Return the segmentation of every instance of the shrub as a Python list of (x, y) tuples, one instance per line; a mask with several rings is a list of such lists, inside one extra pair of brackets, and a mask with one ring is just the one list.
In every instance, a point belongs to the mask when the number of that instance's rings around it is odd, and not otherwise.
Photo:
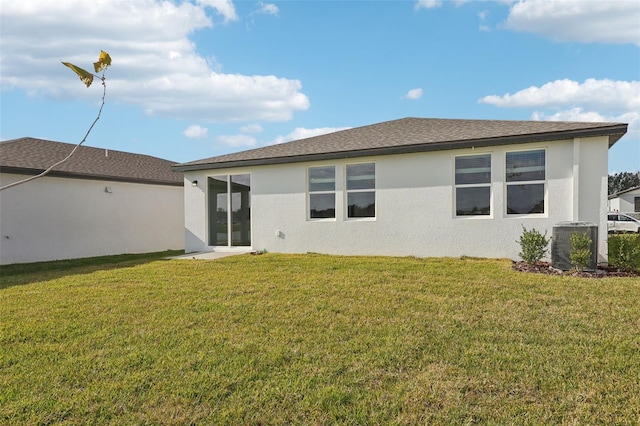
[(640, 235), (626, 234), (621, 235), (609, 235), (608, 240), (609, 262), (610, 265), (620, 270), (629, 272), (638, 271), (640, 272)]
[(585, 233), (580, 233), (576, 232), (571, 235), (570, 240), (571, 243), (570, 260), (575, 269), (582, 272), (590, 262), (592, 255), (591, 247), (592, 242), (591, 238)]
[(523, 231), (518, 242), (521, 247), (521, 251), (519, 255), (527, 264), (534, 265), (544, 257), (547, 252), (549, 243), (550, 243), (551, 239), (546, 237), (546, 233), (543, 235), (534, 228), (528, 230), (522, 225)]

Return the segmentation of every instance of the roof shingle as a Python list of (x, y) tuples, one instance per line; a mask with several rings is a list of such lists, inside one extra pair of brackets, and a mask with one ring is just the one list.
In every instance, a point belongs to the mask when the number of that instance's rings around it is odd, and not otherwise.
[[(109, 180), (164, 185), (183, 186), (183, 174), (172, 171), (171, 166), (176, 163), (170, 161), (151, 156), (84, 146), (81, 146), (70, 159), (50, 171), (49, 176), (82, 178), (86, 179)], [(75, 145), (71, 144), (40, 139), (26, 137), (0, 142), (0, 171), (7, 173), (14, 173), (34, 175), (43, 171), (56, 162), (61, 160), (71, 152)]]
[(267, 164), (289, 163), (293, 162), (427, 151), (532, 142), (537, 141), (567, 139), (576, 137), (609, 136), (609, 147), (627, 132), (627, 124), (617, 123), (483, 120), (408, 118), (396, 120), (350, 129), (294, 141), (175, 165), (173, 170), (184, 171)]

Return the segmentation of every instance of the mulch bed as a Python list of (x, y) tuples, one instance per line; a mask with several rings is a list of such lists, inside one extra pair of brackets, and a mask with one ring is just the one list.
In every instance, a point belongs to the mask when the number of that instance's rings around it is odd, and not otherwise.
[(530, 265), (523, 261), (513, 261), (513, 269), (521, 272), (536, 273), (551, 275), (572, 276), (590, 278), (623, 277), (640, 277), (640, 273), (620, 271), (614, 268), (606, 266), (600, 266), (594, 271), (582, 271), (582, 272), (573, 270), (565, 271), (555, 268), (548, 262), (538, 262), (534, 265)]

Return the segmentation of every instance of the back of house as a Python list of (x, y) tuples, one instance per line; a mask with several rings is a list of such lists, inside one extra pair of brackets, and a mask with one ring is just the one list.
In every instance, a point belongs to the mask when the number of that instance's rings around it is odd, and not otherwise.
[(276, 145), (180, 164), (173, 168), (185, 175), (185, 238), (187, 251), (222, 251), (265, 250), (286, 253), (315, 252), (344, 255), (441, 256), (473, 256), (517, 259), (520, 247), (516, 243), (524, 227), (551, 234), (555, 224), (568, 222), (593, 223), (598, 229), (598, 261), (607, 261), (607, 150), (626, 133), (627, 125), (619, 123), (594, 123), (404, 118)]

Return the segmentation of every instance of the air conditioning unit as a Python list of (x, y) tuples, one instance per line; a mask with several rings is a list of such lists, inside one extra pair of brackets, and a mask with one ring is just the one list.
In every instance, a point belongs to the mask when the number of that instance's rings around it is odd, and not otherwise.
[(561, 222), (554, 225), (552, 233), (551, 252), (552, 265), (556, 268), (564, 270), (568, 270), (572, 268), (570, 257), (572, 247), (570, 239), (573, 233), (587, 234), (591, 240), (591, 258), (586, 268), (594, 271), (597, 267), (598, 249), (598, 226), (589, 222)]

